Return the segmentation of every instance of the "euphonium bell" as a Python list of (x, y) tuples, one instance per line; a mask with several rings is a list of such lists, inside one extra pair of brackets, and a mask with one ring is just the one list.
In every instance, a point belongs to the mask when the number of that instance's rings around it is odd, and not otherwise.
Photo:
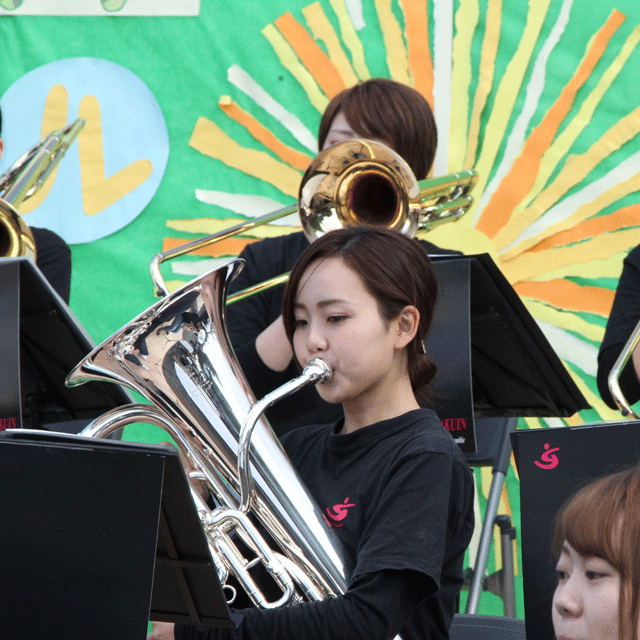
[[(257, 403), (231, 348), (224, 323), (224, 304), (228, 284), (243, 264), (236, 259), (188, 283), (148, 309), (100, 345), (70, 372), (66, 384), (72, 386), (95, 379), (116, 382), (135, 390), (153, 404), (119, 407), (93, 422), (82, 434), (101, 438), (130, 422), (150, 422), (169, 432), (194, 469), (189, 478), (203, 482), (221, 506), (213, 510), (192, 490), (221, 582), (232, 572), (258, 606), (271, 607), (339, 594), (346, 590), (349, 571), (340, 543), (325, 523), (322, 514), (288, 459), (261, 412), (277, 400), (278, 390)], [(268, 600), (256, 587), (249, 572), (252, 561), (241, 558), (229, 531), (235, 531), (263, 563), (284, 594), (274, 602)], [(311, 369), (281, 393), (289, 393), (300, 385), (320, 379), (327, 374), (322, 366)], [(251, 512), (280, 548), (271, 552), (247, 517)]]

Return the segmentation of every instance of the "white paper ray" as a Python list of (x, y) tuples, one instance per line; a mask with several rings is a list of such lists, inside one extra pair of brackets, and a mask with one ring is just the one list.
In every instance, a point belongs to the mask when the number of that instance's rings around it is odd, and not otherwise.
[(299, 118), (285, 108), (273, 98), (245, 71), (237, 65), (233, 65), (228, 69), (227, 77), (230, 82), (283, 125), (292, 135), (299, 142), (315, 155), (317, 151), (317, 138), (302, 122)]
[(614, 186), (621, 183), (638, 174), (640, 167), (640, 150), (626, 159), (602, 177), (588, 185), (579, 191), (556, 204), (534, 222), (517, 238), (507, 247), (503, 251), (510, 249), (525, 239), (535, 236), (551, 226), (567, 218), (585, 204), (592, 202)]
[(449, 0), (434, 0), (434, 112), (438, 133), (438, 143), (433, 168), (434, 176), (446, 175), (449, 171), (448, 162), (449, 148), (451, 105), (452, 61), (453, 31), (453, 2)]
[[(279, 202), (268, 197), (245, 194), (237, 194), (219, 191), (195, 189), (196, 199), (207, 204), (215, 205), (233, 212), (239, 214), (254, 218), (286, 207)], [(295, 226), (300, 224), (300, 219), (298, 213), (294, 213), (285, 217), (275, 221), (271, 224), (287, 226)]]
[(552, 428), (560, 428), (568, 426), (561, 418), (553, 417), (547, 417), (541, 419), (546, 423), (547, 427)]
[(362, 4), (361, 0), (345, 0), (345, 5), (348, 14), (356, 30), (362, 30), (366, 25), (363, 14)]
[(557, 20), (536, 59), (530, 80), (527, 86), (524, 105), (508, 138), (505, 152), (496, 172), (488, 184), (480, 199), (475, 215), (474, 224), (476, 223), (484, 208), (488, 203), (503, 179), (507, 175), (515, 160), (522, 150), (531, 119), (536, 111), (546, 80), (546, 69), (549, 58), (564, 32), (570, 16), (573, 0), (564, 0)]
[(581, 340), (564, 330), (560, 328), (537, 319), (537, 323), (554, 350), (561, 359), (571, 363), (578, 367), (583, 372), (593, 377), (597, 377), (597, 359), (598, 349), (590, 343)]

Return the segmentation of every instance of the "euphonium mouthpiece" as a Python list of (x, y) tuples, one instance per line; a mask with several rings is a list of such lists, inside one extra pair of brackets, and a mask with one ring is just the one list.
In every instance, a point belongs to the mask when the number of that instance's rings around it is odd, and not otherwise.
[(312, 383), (326, 383), (330, 381), (332, 376), (332, 370), (324, 361), (319, 358), (312, 358), (303, 370), (302, 375), (308, 377)]

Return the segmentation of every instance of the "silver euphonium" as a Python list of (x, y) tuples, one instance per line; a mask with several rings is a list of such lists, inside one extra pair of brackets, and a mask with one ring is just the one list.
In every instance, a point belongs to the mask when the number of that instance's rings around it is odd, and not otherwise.
[[(321, 599), (346, 592), (349, 570), (342, 546), (324, 522), (323, 515), (289, 461), (262, 413), (268, 406), (305, 384), (325, 379), (331, 374), (324, 363), (310, 363), (301, 376), (256, 402), (229, 343), (224, 321), (224, 309), (228, 284), (243, 264), (237, 258), (194, 280), (157, 302), (94, 350), (67, 376), (69, 387), (95, 379), (120, 383), (142, 394), (151, 404), (130, 405), (112, 410), (89, 425), (81, 434), (100, 438), (131, 422), (149, 422), (169, 432), (193, 469), (189, 474), (192, 491), (221, 582), (225, 584), (230, 573), (234, 575), (257, 606), (270, 608), (307, 600)], [(270, 602), (253, 580), (249, 570), (257, 562), (264, 564), (275, 582), (281, 587), (282, 597)], [(249, 518), (250, 512), (280, 547), (271, 550)], [(220, 506), (210, 509), (197, 491), (199, 481), (213, 494)], [(234, 543), (234, 531), (255, 554), (255, 558), (243, 558)]]

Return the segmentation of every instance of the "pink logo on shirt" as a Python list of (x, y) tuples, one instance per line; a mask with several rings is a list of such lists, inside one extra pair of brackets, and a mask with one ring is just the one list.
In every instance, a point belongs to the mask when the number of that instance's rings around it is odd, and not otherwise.
[(544, 446), (545, 452), (541, 456), (541, 460), (544, 462), (538, 462), (536, 459), (534, 462), (539, 468), (544, 469), (552, 469), (556, 467), (559, 463), (558, 457), (554, 453), (559, 450), (559, 447), (550, 449), (550, 445), (546, 442)]
[(349, 498), (346, 498), (343, 503), (336, 504), (331, 508), (326, 508), (327, 514), (331, 520), (329, 520), (325, 515), (325, 520), (330, 527), (340, 527), (344, 525), (340, 522), (345, 519), (348, 514), (350, 507), (354, 507), (355, 503), (349, 503)]

